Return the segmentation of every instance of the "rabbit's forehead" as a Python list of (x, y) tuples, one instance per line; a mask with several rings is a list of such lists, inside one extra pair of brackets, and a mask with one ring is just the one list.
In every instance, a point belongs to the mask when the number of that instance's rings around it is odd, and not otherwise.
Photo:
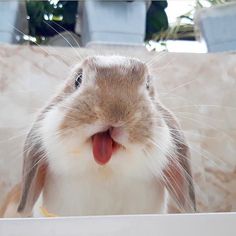
[(120, 82), (125, 83), (123, 82), (128, 82), (132, 81), (135, 83), (139, 83), (147, 76), (148, 72), (146, 65), (137, 59), (124, 57), (120, 56), (93, 56), (95, 57), (90, 57), (85, 60), (82, 64), (83, 76), (86, 80), (92, 80), (96, 83), (104, 83), (104, 81), (113, 83)]
[(116, 71), (114, 72), (125, 73), (131, 73), (129, 72), (143, 74), (147, 69), (146, 64), (138, 60), (139, 59), (120, 56), (94, 56), (92, 57), (86, 58), (82, 64), (83, 69), (86, 71), (93, 71), (98, 73), (101, 72), (106, 72), (110, 73)]
[(141, 61), (135, 58), (120, 56), (114, 55), (110, 55), (112, 56), (95, 56), (86, 58), (84, 62), (85, 65), (88, 65), (92, 67), (94, 66), (99, 68), (100, 67), (105, 67), (107, 68), (117, 66), (121, 66), (129, 68), (131, 65), (136, 63), (143, 64)]

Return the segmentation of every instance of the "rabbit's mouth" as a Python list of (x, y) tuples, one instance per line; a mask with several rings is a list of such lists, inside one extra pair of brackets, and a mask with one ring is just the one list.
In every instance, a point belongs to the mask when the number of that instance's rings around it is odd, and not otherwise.
[(113, 153), (118, 150), (120, 146), (121, 148), (121, 145), (119, 144), (111, 137), (110, 132), (109, 130), (106, 131), (97, 133), (92, 136), (92, 145), (93, 155), (95, 160), (98, 164), (103, 165), (107, 164), (111, 158)]

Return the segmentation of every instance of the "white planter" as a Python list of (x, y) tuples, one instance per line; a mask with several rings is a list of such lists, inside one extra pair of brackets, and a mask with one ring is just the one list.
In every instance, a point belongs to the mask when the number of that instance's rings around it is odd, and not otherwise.
[(135, 1), (131, 2), (119, 1), (84, 1), (81, 7), (82, 20), (81, 24), (82, 34), (82, 42), (84, 46), (93, 43), (120, 44), (142, 44), (144, 39), (145, 34), (146, 14), (146, 10), (147, 6), (145, 1)]

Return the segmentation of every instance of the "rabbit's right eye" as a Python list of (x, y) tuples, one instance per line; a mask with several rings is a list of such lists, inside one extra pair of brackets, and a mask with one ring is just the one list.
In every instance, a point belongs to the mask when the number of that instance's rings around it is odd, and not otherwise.
[(78, 75), (75, 80), (75, 88), (78, 88), (80, 85), (82, 81), (82, 73), (78, 74)]

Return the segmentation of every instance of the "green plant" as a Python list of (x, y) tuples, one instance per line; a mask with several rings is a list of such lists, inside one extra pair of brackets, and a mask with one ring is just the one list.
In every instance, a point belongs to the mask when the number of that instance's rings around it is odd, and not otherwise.
[[(190, 11), (178, 17), (177, 20), (174, 25), (170, 26), (167, 30), (162, 30), (158, 33), (153, 35), (152, 40), (161, 42), (169, 40), (196, 40), (196, 35), (194, 27), (194, 16), (196, 11), (202, 8), (217, 5), (224, 4), (233, 0), (196, 0), (195, 3)], [(182, 23), (187, 19), (189, 23)]]
[(64, 29), (71, 31), (74, 31), (76, 20), (77, 9), (78, 1), (64, 1), (52, 0), (44, 1), (26, 0), (26, 7), (28, 16), (27, 18), (29, 22), (29, 35), (34, 37), (37, 39), (37, 43), (42, 43), (43, 39), (55, 35), (59, 32), (64, 31)]
[(165, 9), (168, 5), (167, 1), (166, 0), (164, 1), (152, 1), (151, 5), (148, 10), (147, 14), (146, 25), (146, 40), (153, 38), (153, 36), (164, 30), (168, 29), (169, 26), (167, 14), (166, 15)]

